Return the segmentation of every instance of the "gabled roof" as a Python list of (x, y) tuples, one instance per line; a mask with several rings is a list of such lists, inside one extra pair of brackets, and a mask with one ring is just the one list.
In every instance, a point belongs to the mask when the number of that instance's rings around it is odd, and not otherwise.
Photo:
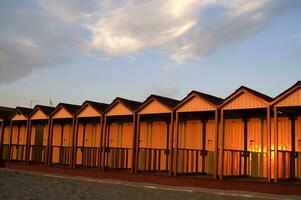
[(296, 88), (301, 87), (301, 81), (297, 81), (296, 83), (284, 91), (278, 95), (273, 99), (272, 104), (275, 104), (276, 103), (282, 99), (288, 94)]
[(145, 107), (149, 102), (149, 101), (153, 99), (156, 100), (161, 103), (167, 107), (171, 110), (176, 107), (179, 103), (181, 101), (174, 99), (170, 98), (157, 95), (156, 95), (153, 94), (149, 96), (136, 111), (138, 111)]
[(81, 106), (79, 105), (70, 104), (64, 103), (59, 103), (55, 109), (51, 114), (52, 115), (53, 115), (62, 107), (66, 109), (71, 115), (75, 115), (78, 110), (79, 110)]
[(25, 116), (26, 118), (32, 113), (33, 109), (24, 107), (16, 107), (15, 112), (15, 114), (21, 114)]
[(0, 106), (0, 119), (4, 119), (5, 120), (9, 118), (15, 111), (15, 110), (14, 108), (4, 107)]
[(86, 100), (82, 105), (80, 109), (78, 110), (76, 114), (79, 114), (82, 110), (83, 109), (88, 105), (89, 105), (95, 109), (99, 114), (102, 114), (109, 106), (109, 104), (97, 102)]
[(33, 112), (29, 115), (32, 116), (37, 110), (41, 110), (46, 116), (50, 116), (52, 112), (57, 108), (53, 107), (42, 105), (37, 105), (35, 106)]
[(123, 105), (133, 112), (135, 112), (136, 108), (137, 110), (138, 108), (142, 103), (140, 102), (127, 99), (119, 97), (115, 98), (111, 104), (107, 108), (104, 112), (105, 113), (109, 111), (113, 106), (114, 108), (114, 105), (118, 102), (122, 103)]
[(223, 102), (223, 99), (218, 97), (214, 96), (204, 93), (193, 90), (194, 91), (192, 91), (188, 94), (186, 96), (182, 101), (181, 99), (181, 102), (174, 108), (175, 110), (182, 106), (182, 105), (186, 103), (186, 101), (190, 99), (191, 95), (195, 94), (196, 95), (202, 98), (208, 102), (208, 103), (212, 104), (216, 107)]
[(257, 91), (244, 86), (242, 86), (236, 90), (230, 95), (225, 99), (224, 100), (219, 106), (219, 107), (223, 107), (224, 105), (228, 104), (229, 100), (230, 100), (242, 91), (244, 90), (261, 99), (267, 103), (270, 103), (273, 99), (270, 97), (264, 94)]

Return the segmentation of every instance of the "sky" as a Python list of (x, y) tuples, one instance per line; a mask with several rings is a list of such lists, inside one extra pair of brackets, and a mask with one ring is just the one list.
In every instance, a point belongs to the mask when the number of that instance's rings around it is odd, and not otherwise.
[(0, 105), (9, 107), (24, 106), (28, 107), (37, 104), (49, 105), (50, 101), (55, 105), (61, 102), (76, 104), (81, 104), (86, 100), (110, 103), (117, 97), (121, 97), (141, 101), (145, 100), (151, 93), (182, 100), (192, 89), (224, 98), (243, 85), (274, 97), (301, 79), (301, 0), (151, 0), (147, 1), (135, 0), (22, 0), (1, 0), (0, 5)]

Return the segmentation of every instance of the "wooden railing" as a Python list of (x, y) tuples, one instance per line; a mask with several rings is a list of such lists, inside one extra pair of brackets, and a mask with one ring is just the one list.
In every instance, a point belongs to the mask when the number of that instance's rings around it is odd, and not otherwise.
[(117, 147), (107, 147), (105, 148), (106, 158), (105, 168), (120, 169), (130, 169), (131, 167), (132, 149), (133, 148)]
[(52, 146), (51, 149), (51, 158), (52, 162), (51, 164), (67, 165), (71, 165), (72, 155), (72, 147), (66, 146)]
[(196, 149), (178, 148), (177, 157), (178, 155), (177, 169), (177, 173), (182, 174), (213, 174), (214, 172), (214, 152), (212, 151), (202, 150)]
[(9, 158), (9, 152), (10, 154), (9, 148), (9, 144), (4, 144), (0, 147), (2, 148), (1, 153), (1, 159), (6, 160), (10, 159)]
[(10, 160), (13, 161), (25, 161), (26, 157), (25, 159), (26, 153), (26, 145), (15, 144), (11, 144), (10, 147)]
[(47, 154), (47, 150), (48, 150), (47, 146), (39, 145), (30, 145), (29, 148), (29, 161), (35, 163), (46, 163)]
[(168, 149), (152, 148), (139, 148), (138, 166), (138, 170), (141, 171), (168, 171), (168, 157), (169, 153), (170, 153)]
[[(76, 160), (77, 165), (85, 167), (97, 167), (98, 165), (99, 149), (101, 148), (95, 147), (82, 147), (78, 146), (77, 148), (76, 146), (76, 152), (77, 162)], [(79, 161), (77, 155), (81, 156), (81, 158)]]

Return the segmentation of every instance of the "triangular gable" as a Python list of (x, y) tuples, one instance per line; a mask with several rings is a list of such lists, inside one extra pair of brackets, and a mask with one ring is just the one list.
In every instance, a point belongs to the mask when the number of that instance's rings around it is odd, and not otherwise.
[(206, 111), (212, 111), (216, 110), (216, 107), (207, 101), (200, 97), (196, 95), (192, 95), (181, 105), (180, 106), (176, 111), (179, 112), (189, 112)]
[(27, 120), (27, 119), (23, 114), (19, 114), (17, 113), (10, 119), (13, 121), (18, 121)]
[(146, 106), (145, 104), (142, 109), (139, 112), (139, 114), (150, 114), (167, 113), (171, 113), (172, 111), (163, 104), (155, 99), (151, 99), (150, 101), (146, 102)]
[(64, 107), (60, 107), (53, 115), (52, 118), (56, 119), (63, 118), (71, 118), (73, 117), (72, 114), (69, 113)]
[(81, 108), (81, 110), (77, 115), (77, 117), (81, 118), (82, 117), (97, 117), (101, 116), (91, 105), (87, 104), (86, 104), (82, 110)]
[(297, 106), (301, 106), (301, 87), (299, 86), (284, 94), (275, 100), (275, 102), (274, 106), (276, 107), (280, 107)]
[(120, 102), (118, 100), (111, 108), (110, 107), (108, 111), (107, 111), (105, 115), (108, 116), (120, 116), (129, 115), (133, 115), (133, 112), (128, 108)]
[(31, 115), (30, 119), (32, 120), (47, 119), (48, 119), (48, 116), (43, 112), (39, 109), (38, 109)]
[(241, 91), (229, 98), (228, 98), (226, 103), (225, 104), (223, 103), (221, 107), (224, 110), (228, 110), (245, 109), (249, 109), (264, 108), (268, 107), (269, 103), (262, 99), (245, 90), (241, 90)]

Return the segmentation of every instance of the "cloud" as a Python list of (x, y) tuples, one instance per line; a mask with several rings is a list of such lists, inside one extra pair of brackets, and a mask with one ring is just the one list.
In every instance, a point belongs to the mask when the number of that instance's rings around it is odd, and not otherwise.
[[(248, 38), (262, 30), (269, 21), (280, 12), (301, 2), (297, 0), (283, 1), (261, 0), (164, 0), (141, 1), (137, 0), (93, 0), (89, 1), (73, 0), (24, 0), (22, 4), (14, 0), (1, 2), (0, 11), (0, 84), (10, 82), (25, 76), (34, 70), (47, 67), (53, 67), (72, 62), (72, 57), (77, 54), (82, 54), (88, 56), (92, 59), (100, 56), (106, 58), (127, 55), (155, 48), (168, 55), (173, 60), (179, 63), (185, 62), (186, 60), (199, 58), (226, 46)], [(211, 8), (218, 8), (218, 13), (211, 12)]]
[[(293, 0), (289, 1), (253, 0), (254, 1), (244, 0), (209, 0), (205, 1), (191, 0), (167, 0), (163, 2), (161, 0), (145, 1), (140, 1), (127, 1), (119, 7), (109, 10), (102, 14), (96, 22), (87, 26), (92, 34), (90, 41), (90, 49), (112, 56), (118, 56), (140, 51), (148, 48), (157, 47), (168, 54), (172, 60), (181, 63), (188, 59), (199, 58), (227, 45), (235, 43), (248, 38), (257, 33), (275, 16), (281, 11), (298, 2)], [(205, 11), (213, 7), (218, 7), (223, 8), (221, 13), (217, 16), (208, 24), (202, 21)]]

